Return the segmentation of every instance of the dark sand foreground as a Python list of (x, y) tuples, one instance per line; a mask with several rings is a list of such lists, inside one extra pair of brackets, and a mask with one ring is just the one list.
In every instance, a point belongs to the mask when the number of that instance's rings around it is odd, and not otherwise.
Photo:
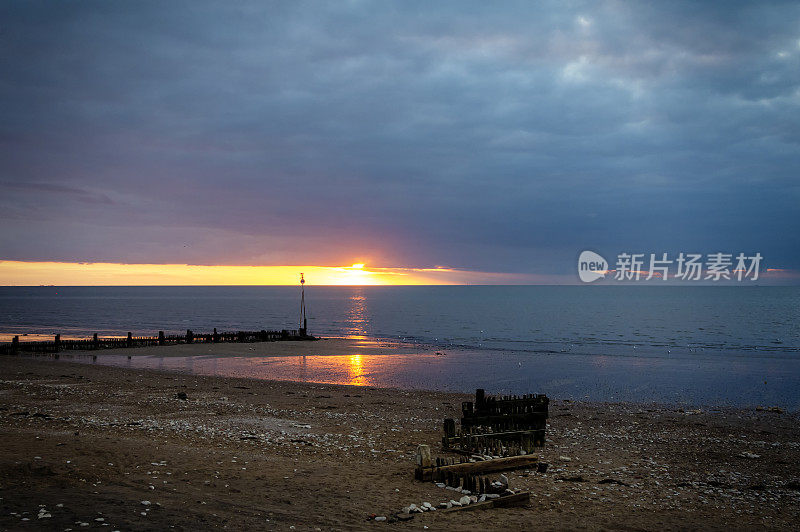
[(800, 511), (800, 431), (797, 415), (765, 411), (685, 411), (646, 405), (552, 402), (547, 445), (539, 457), (552, 465), (546, 474), (521, 471), (509, 473), (511, 487), (531, 489), (533, 496), (529, 507), (465, 512), (429, 512), (398, 523), (367, 521), (369, 514), (390, 517), (406, 505), (448, 501), (455, 493), (413, 480), (413, 454), (418, 443), (429, 443), (436, 454), (443, 417), (458, 417), (461, 395), (172, 374), (41, 359), (0, 357), (0, 528), (7, 530), (41, 529), (168, 530), (236, 529), (321, 530), (383, 529), (510, 530), (589, 529), (795, 529)]

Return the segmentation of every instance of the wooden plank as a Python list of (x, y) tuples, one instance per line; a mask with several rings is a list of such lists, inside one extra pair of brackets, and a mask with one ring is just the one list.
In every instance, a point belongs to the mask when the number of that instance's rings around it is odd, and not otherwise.
[(489, 433), (466, 433), (450, 438), (443, 438), (443, 442), (445, 440), (450, 444), (460, 444), (463, 438), (469, 441), (483, 439), (483, 438), (492, 439), (498, 439), (511, 438), (515, 436), (526, 435), (534, 435), (538, 432), (544, 432), (545, 429), (527, 429), (525, 430)]
[(451, 508), (439, 510), (445, 512), (460, 511), (486, 509), (501, 507), (505, 507), (526, 506), (530, 501), (530, 492), (526, 491), (512, 495), (502, 496), (498, 498), (487, 500), (483, 502), (470, 504), (466, 506), (459, 507), (455, 506)]
[(536, 465), (538, 461), (538, 455), (532, 454), (527, 455), (517, 456), (474, 462), (468, 462), (450, 465), (440, 466), (431, 470), (437, 470), (441, 473), (451, 472), (455, 474), (481, 474), (518, 469)]
[(510, 423), (508, 422), (522, 423), (539, 422), (544, 423), (548, 416), (548, 412), (525, 412), (521, 413), (513, 413), (477, 414), (473, 414), (462, 418), (462, 426), (467, 424), (472, 425), (502, 423)]

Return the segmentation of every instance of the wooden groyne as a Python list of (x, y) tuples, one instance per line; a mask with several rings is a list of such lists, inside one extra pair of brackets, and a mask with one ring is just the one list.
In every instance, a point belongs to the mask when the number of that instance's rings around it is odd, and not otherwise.
[(549, 399), (544, 394), (531, 394), (520, 396), (486, 396), (483, 389), (477, 389), (474, 403), (470, 401), (462, 403), (461, 429), (457, 431), (454, 419), (444, 419), (443, 449), (466, 454), (512, 456), (533, 452), (536, 448), (545, 446), (545, 432), (548, 415)]
[(307, 335), (305, 329), (272, 331), (263, 330), (257, 331), (218, 332), (216, 328), (210, 333), (195, 333), (191, 330), (187, 330), (185, 335), (165, 335), (163, 331), (159, 331), (157, 336), (134, 336), (129, 331), (126, 337), (101, 338), (95, 333), (92, 338), (80, 339), (62, 339), (60, 334), (55, 335), (53, 341), (42, 341), (20, 342), (19, 336), (15, 336), (11, 343), (0, 344), (0, 355), (11, 355), (21, 353), (57, 353), (63, 351), (76, 350), (85, 351), (105, 349), (130, 348), (148, 346), (160, 346), (182, 344), (205, 343), (229, 343), (234, 342), (245, 343), (279, 341), (293, 341), (316, 340), (313, 336)]

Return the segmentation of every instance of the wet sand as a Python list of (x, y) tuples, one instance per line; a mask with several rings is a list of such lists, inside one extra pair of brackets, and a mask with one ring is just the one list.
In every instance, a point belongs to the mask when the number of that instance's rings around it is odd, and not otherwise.
[(443, 417), (456, 417), (466, 395), (192, 375), (28, 358), (2, 357), (0, 369), (0, 527), (7, 529), (205, 530), (214, 529), (340, 530), (394, 528), (461, 530), (664, 529), (792, 529), (800, 513), (800, 431), (797, 414), (735, 409), (697, 411), (657, 405), (566, 402), (553, 398), (542, 460), (551, 464), (547, 474), (519, 471), (508, 474), (512, 487), (530, 489), (533, 495), (529, 507), (472, 512), (427, 512), (409, 522), (383, 523), (366, 520), (370, 514), (389, 517), (407, 504), (438, 503), (452, 498), (453, 493), (413, 479), (413, 453), (418, 443), (429, 443), (437, 453)]
[(60, 360), (99, 364), (130, 368), (166, 370), (200, 375), (339, 384), (367, 385), (374, 387), (431, 390), (468, 393), (480, 387), (497, 394), (522, 394), (534, 391), (565, 399), (607, 402), (658, 402), (688, 408), (723, 406), (745, 408), (767, 405), (777, 406), (790, 411), (800, 411), (800, 361), (796, 357), (720, 356), (698, 353), (687, 356), (611, 356), (602, 354), (540, 353), (470, 349), (454, 347), (446, 349), (431, 345), (365, 337), (324, 338), (318, 341), (285, 341), (258, 343), (189, 344), (92, 351), (62, 351)]
[(83, 354), (140, 356), (173, 357), (201, 356), (208, 355), (217, 357), (248, 356), (256, 357), (305, 356), (340, 356), (358, 353), (364, 355), (379, 355), (414, 354), (423, 351), (431, 351), (428, 347), (415, 344), (361, 337), (349, 338), (323, 338), (313, 341), (285, 341), (242, 343), (199, 343), (162, 346), (152, 346), (83, 352), (79, 351), (72, 352), (66, 351), (61, 354), (66, 356), (72, 353)]

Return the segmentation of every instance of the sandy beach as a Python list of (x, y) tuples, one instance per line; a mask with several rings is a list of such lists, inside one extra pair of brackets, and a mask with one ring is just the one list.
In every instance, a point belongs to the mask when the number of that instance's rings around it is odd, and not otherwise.
[[(581, 403), (552, 399), (546, 445), (539, 458), (551, 465), (546, 474), (523, 470), (508, 473), (511, 486), (532, 491), (528, 507), (469, 512), (426, 512), (407, 522), (374, 522), (370, 515), (391, 517), (408, 504), (437, 503), (451, 499), (452, 492), (413, 480), (413, 454), (418, 443), (428, 443), (438, 455), (442, 418), (456, 417), (466, 395), (347, 386), (199, 376), (32, 358), (0, 358), (0, 498), (0, 525), (4, 529), (202, 530), (207, 529), (347, 530), (389, 527), (450, 530), (675, 529), (791, 529), (800, 512), (800, 439), (797, 414), (759, 410), (685, 410), (656, 405)], [(255, 344), (264, 349), (291, 350), (297, 343)]]

